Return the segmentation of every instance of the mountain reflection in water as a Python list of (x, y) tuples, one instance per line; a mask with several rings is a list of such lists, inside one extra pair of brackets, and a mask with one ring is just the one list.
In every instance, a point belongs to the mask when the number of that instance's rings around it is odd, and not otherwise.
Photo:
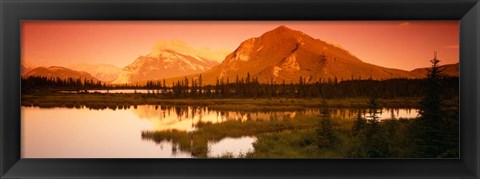
[[(227, 121), (258, 121), (293, 120), (310, 116), (317, 116), (321, 113), (319, 109), (311, 108), (299, 111), (258, 111), (254, 112), (234, 111), (224, 111), (212, 110), (207, 107), (181, 106), (140, 105), (135, 107), (110, 109), (90, 109), (83, 106), (75, 108), (56, 107), (52, 108), (22, 107), (22, 158), (177, 158), (192, 158), (192, 153), (180, 150), (172, 141), (153, 142), (148, 139), (142, 138), (142, 131), (168, 131), (175, 130), (179, 132), (191, 133), (197, 130), (197, 123), (221, 123)], [(200, 145), (208, 151), (207, 156), (220, 156), (227, 153), (236, 156), (253, 150), (252, 144), (255, 140), (255, 136), (243, 136), (239, 137), (227, 137), (213, 141), (205, 141)], [(379, 119), (396, 118), (415, 118), (418, 114), (416, 109), (383, 109)], [(341, 118), (345, 120), (353, 120), (359, 109), (331, 109), (332, 118)], [(361, 109), (362, 115), (368, 115), (367, 110)]]

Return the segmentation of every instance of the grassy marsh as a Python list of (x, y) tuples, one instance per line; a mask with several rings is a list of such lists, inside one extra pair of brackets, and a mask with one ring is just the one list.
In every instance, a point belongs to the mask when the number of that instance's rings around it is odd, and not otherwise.
[[(152, 94), (103, 94), (99, 93), (83, 94), (70, 94), (52, 93), (39, 95), (29, 94), (22, 95), (22, 106), (36, 106), (44, 108), (55, 107), (77, 107), (84, 106), (95, 109), (110, 108), (124, 108), (137, 105), (149, 104), (156, 105), (195, 106), (207, 106), (211, 109), (216, 110), (230, 110), (253, 111), (262, 111), (266, 110), (273, 111), (284, 111), (301, 110), (306, 108), (319, 107), (321, 104), (321, 98), (264, 98), (232, 99), (221, 99), (215, 98), (211, 99), (203, 98), (194, 98), (172, 99)], [(397, 98), (395, 99), (379, 99), (379, 106), (387, 108), (417, 108), (421, 99), (417, 98)], [(364, 108), (368, 107), (368, 98), (345, 98), (343, 99), (328, 99), (329, 106), (343, 108)]]

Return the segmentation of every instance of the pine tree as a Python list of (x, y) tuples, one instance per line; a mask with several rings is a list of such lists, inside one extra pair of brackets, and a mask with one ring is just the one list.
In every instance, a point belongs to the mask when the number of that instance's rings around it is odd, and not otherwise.
[(442, 116), (441, 103), (441, 93), (439, 83), (440, 73), (441, 71), (438, 66), (440, 60), (438, 60), (435, 52), (434, 59), (431, 60), (432, 65), (430, 69), (428, 69), (428, 73), (426, 81), (426, 86), (425, 95), (421, 103), (421, 107), (419, 111), (419, 115), (421, 116), (421, 119), (431, 122), (440, 120)]
[(428, 69), (428, 73), (426, 81), (426, 87), (424, 96), (420, 105), (419, 116), (417, 140), (416, 140), (419, 151), (419, 155), (422, 157), (441, 157), (446, 155), (450, 155), (451, 151), (456, 151), (458, 154), (458, 143), (452, 142), (453, 141), (458, 141), (458, 135), (448, 135), (450, 130), (455, 130), (458, 126), (452, 128), (446, 127), (449, 126), (445, 123), (445, 119), (446, 114), (444, 110), (442, 110), (442, 89), (439, 82), (441, 77), (440, 76), (441, 71), (439, 67), (440, 60), (437, 57), (436, 51), (434, 57), (431, 61), (432, 65), (430, 69)]
[(352, 128), (352, 134), (355, 136), (359, 135), (362, 131), (363, 130), (365, 129), (367, 123), (365, 119), (362, 116), (360, 110), (357, 114), (356, 118), (354, 122), (354, 124)]
[(369, 112), (368, 121), (369, 123), (377, 125), (379, 117), (378, 115), (379, 111), (379, 106), (377, 100), (376, 94), (372, 94), (370, 97), (369, 102)]
[(328, 103), (327, 103), (325, 98), (322, 99), (321, 110), (321, 119), (320, 119), (318, 128), (316, 129), (317, 137), (317, 144), (319, 148), (330, 148), (334, 146), (335, 144), (336, 138), (334, 134), (333, 127), (330, 117), (330, 115), (328, 107)]
[(389, 147), (388, 140), (385, 136), (385, 132), (379, 121), (379, 106), (377, 100), (376, 89), (371, 91), (372, 93), (369, 102), (369, 114), (367, 123), (368, 125), (365, 136), (366, 138), (366, 144), (365, 142), (368, 157), (373, 158), (382, 158), (390, 156), (390, 151)]

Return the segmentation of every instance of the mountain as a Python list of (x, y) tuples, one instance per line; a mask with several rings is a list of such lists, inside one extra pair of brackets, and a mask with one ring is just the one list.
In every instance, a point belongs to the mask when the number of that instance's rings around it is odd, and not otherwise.
[(172, 40), (166, 40), (158, 41), (153, 48), (151, 52), (148, 56), (153, 57), (157, 57), (163, 52), (167, 50), (172, 50), (178, 53), (191, 55), (192, 56), (201, 58), (205, 58), (209, 60), (220, 62), (222, 62), (226, 56), (227, 55), (232, 52), (231, 51), (231, 50), (222, 49), (218, 50), (213, 50), (209, 48), (205, 47), (204, 48), (196, 49), (190, 46), (181, 40), (174, 39)]
[(64, 67), (54, 66), (52, 66), (47, 68), (45, 67), (38, 67), (34, 69), (31, 70), (23, 75), (21, 76), (23, 77), (36, 76), (52, 78), (56, 78), (58, 77), (62, 79), (69, 79), (67, 78), (92, 80), (95, 82), (99, 81), (87, 72), (79, 71), (72, 70)]
[[(440, 71), (441, 69), (441, 74), (445, 76), (454, 77), (459, 77), (459, 63), (455, 63), (457, 64), (451, 64), (443, 65), (439, 66)], [(411, 71), (411, 72), (419, 75), (423, 77), (425, 77), (427, 76), (429, 67), (425, 68), (418, 68)]]
[(37, 67), (38, 65), (33, 64), (27, 61), (22, 60), (21, 65), (21, 73), (22, 75)]
[(122, 69), (119, 75), (112, 83), (115, 84), (132, 83), (149, 80), (160, 80), (166, 78), (181, 76), (203, 72), (210, 69), (214, 66), (220, 64), (216, 61), (219, 61), (226, 56), (226, 53), (222, 51), (216, 51), (205, 48), (199, 50), (191, 47), (182, 41), (176, 40), (170, 41), (161, 41), (156, 44), (151, 53), (146, 56), (139, 56), (134, 62)]
[(298, 82), (301, 77), (307, 81), (316, 81), (320, 80), (324, 81), (335, 78), (339, 81), (343, 79), (365, 79), (369, 78), (376, 79), (401, 78), (417, 78), (421, 75), (407, 71), (382, 67), (366, 63), (362, 61), (346, 50), (337, 45), (330, 44), (321, 40), (312, 38), (302, 32), (290, 29), (284, 26), (281, 26), (265, 33), (259, 37), (249, 39), (241, 43), (235, 51), (229, 54), (221, 64), (202, 74), (206, 84), (214, 84), (217, 78), (225, 80), (227, 78), (231, 81), (235, 80), (237, 75), (240, 78), (245, 78), (248, 72), (252, 78), (256, 78), (261, 82), (266, 83), (271, 81), (280, 82)]
[(122, 69), (119, 67), (113, 65), (105, 64), (78, 64), (74, 65), (71, 65), (67, 67), (69, 68), (78, 71), (84, 71), (91, 74), (95, 78), (104, 82), (110, 82), (116, 79), (121, 71)]

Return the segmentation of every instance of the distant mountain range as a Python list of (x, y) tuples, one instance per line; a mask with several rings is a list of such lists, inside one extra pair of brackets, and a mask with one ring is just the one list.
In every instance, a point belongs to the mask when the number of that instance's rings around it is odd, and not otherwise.
[(33, 64), (27, 61), (22, 61), (21, 66), (21, 73), (22, 75), (39, 66), (34, 64)]
[(94, 77), (99, 80), (105, 82), (110, 82), (118, 78), (119, 73), (121, 72), (122, 68), (113, 65), (105, 64), (77, 64), (75, 65), (71, 65), (67, 67), (71, 69), (78, 71), (83, 71), (89, 73)]
[(63, 67), (56, 66), (52, 66), (50, 67), (38, 67), (31, 70), (22, 75), (24, 77), (35, 76), (39, 76), (51, 78), (55, 78), (66, 79), (71, 78), (73, 79), (92, 80), (95, 82), (100, 81), (94, 77), (90, 74), (86, 72), (81, 71), (77, 71)]
[[(457, 64), (450, 64), (438, 66), (442, 74), (445, 76), (459, 77), (459, 63), (455, 63)], [(413, 73), (415, 73), (423, 77), (425, 77), (427, 76), (429, 67), (425, 68), (418, 68), (411, 71)]]
[[(179, 40), (165, 41), (159, 41), (148, 55), (139, 57), (130, 64), (122, 69), (111, 65), (96, 65), (86, 64), (72, 65), (67, 68), (62, 67), (36, 68), (32, 65), (27, 63), (22, 63), (22, 76), (42, 76), (68, 78), (78, 77), (98, 80), (114, 84), (137, 83), (143, 83), (149, 80), (160, 80), (165, 79), (169, 82), (182, 79), (186, 76), (190, 78), (197, 78), (201, 73), (204, 84), (213, 84), (219, 79), (234, 81), (237, 78), (246, 78), (248, 74), (251, 79), (256, 78), (262, 83), (277, 82), (298, 82), (300, 78), (308, 82), (334, 80), (364, 79), (417, 78), (422, 78), (426, 77), (428, 67), (415, 69), (410, 71), (383, 67), (363, 62), (354, 55), (338, 45), (328, 43), (319, 39), (315, 39), (302, 32), (290, 29), (284, 26), (280, 26), (257, 37), (248, 39), (241, 43), (237, 49), (230, 53), (224, 50), (196, 49)], [(440, 66), (445, 76), (459, 76), (459, 63)]]

